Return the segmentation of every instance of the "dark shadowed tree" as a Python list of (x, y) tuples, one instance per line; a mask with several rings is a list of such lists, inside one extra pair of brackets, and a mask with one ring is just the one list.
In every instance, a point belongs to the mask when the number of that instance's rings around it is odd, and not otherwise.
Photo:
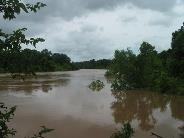
[[(19, 56), (19, 52), (21, 52), (23, 44), (24, 45), (32, 45), (35, 47), (38, 42), (44, 42), (44, 39), (40, 38), (26, 38), (25, 34), (23, 33), (28, 29), (26, 28), (17, 29), (11, 33), (8, 33), (4, 32), (2, 27), (0, 27), (0, 51), (1, 53), (6, 52), (7, 55), (8, 53), (9, 58), (13, 64), (10, 64), (6, 62), (1, 62), (5, 65), (2, 65), (6, 71), (12, 73), (19, 72), (17, 73), (32, 73), (32, 71), (30, 71), (28, 72), (27, 67), (24, 71), (20, 66), (20, 69), (16, 70), (13, 69), (15, 68), (11, 66), (13, 66), (16, 64), (20, 64), (17, 62), (15, 64), (14, 60), (16, 58)], [(0, 15), (2, 19), (10, 21), (11, 20), (15, 19), (17, 15), (18, 15), (22, 12), (28, 13), (31, 12), (37, 12), (41, 7), (45, 7), (47, 5), (40, 2), (35, 3), (37, 4), (32, 4), (26, 3), (20, 0), (0, 0)]]
[(171, 49), (172, 47), (171, 56), (171, 74), (175, 76), (173, 77), (176, 77), (184, 79), (184, 24), (183, 24), (180, 29), (179, 29), (172, 34), (172, 38)]

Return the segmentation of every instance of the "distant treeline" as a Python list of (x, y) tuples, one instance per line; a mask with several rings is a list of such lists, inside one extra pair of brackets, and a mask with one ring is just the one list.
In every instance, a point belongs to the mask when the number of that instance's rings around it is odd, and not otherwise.
[(17, 73), (26, 73), (43, 72), (58, 71), (75, 70), (77, 69), (73, 63), (72, 63), (70, 58), (67, 55), (58, 53), (52, 53), (46, 49), (42, 50), (41, 52), (36, 50), (26, 49), (25, 49), (21, 51), (0, 51), (0, 72), (6, 73), (4, 72)]
[(112, 84), (112, 87), (114, 91), (133, 89), (142, 89), (142, 88), (161, 92), (165, 93), (184, 94), (184, 25), (172, 34), (171, 48), (167, 50), (160, 52), (160, 53), (156, 51), (154, 46), (146, 42), (143, 42), (140, 47), (140, 53), (137, 55), (133, 53), (130, 49), (127, 50), (115, 51), (114, 58), (110, 67), (106, 75), (111, 75), (115, 78)]
[(79, 62), (75, 62), (74, 64), (77, 68), (82, 69), (107, 69), (111, 63), (112, 60), (106, 59), (102, 59), (98, 60), (92, 59), (93, 60)]
[(32, 74), (36, 72), (43, 72), (62, 71), (68, 71), (82, 69), (105, 69), (110, 65), (111, 61), (111, 60), (104, 59), (95, 61), (94, 59), (89, 61), (77, 62), (71, 62), (71, 59), (66, 54), (58, 53), (52, 53), (52, 52), (45, 49), (41, 51), (34, 50), (28, 49), (23, 49), (25, 50), (17, 51), (0, 51), (0, 73), (23, 73), (27, 74), (31, 73)]

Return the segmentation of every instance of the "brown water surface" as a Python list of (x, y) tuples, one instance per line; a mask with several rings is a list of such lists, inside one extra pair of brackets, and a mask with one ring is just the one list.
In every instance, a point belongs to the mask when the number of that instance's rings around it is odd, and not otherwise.
[[(105, 70), (80, 70), (78, 71), (47, 73), (39, 73), (36, 79), (28, 79), (24, 81), (18, 80), (14, 80), (5, 74), (0, 75), (0, 102), (4, 102), (9, 106), (17, 105), (18, 106), (15, 117), (10, 124), (10, 126), (15, 128), (18, 132), (15, 138), (20, 138), (26, 136), (31, 136), (34, 132), (38, 130), (40, 126), (44, 125), (50, 128), (56, 129), (46, 137), (50, 138), (109, 138), (111, 134), (125, 122), (130, 121), (135, 130), (135, 134), (134, 137), (141, 138), (154, 138), (151, 134), (152, 131), (166, 138), (179, 138), (184, 132), (182, 128), (184, 125), (184, 96), (170, 96), (162, 95), (157, 93), (141, 91), (134, 91), (126, 93), (111, 92), (110, 87), (110, 83), (104, 77)], [(93, 91), (88, 88), (88, 85), (93, 81), (99, 79), (105, 83), (105, 88), (98, 92)]]

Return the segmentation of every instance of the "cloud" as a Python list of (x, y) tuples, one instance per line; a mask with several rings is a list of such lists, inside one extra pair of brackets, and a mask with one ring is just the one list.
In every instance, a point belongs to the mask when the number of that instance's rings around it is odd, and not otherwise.
[[(74, 60), (76, 61), (83, 60), (88, 60), (92, 58), (101, 58), (103, 54), (104, 59), (105, 58), (110, 58), (109, 55), (112, 54), (111, 50), (107, 47), (111, 45), (105, 37), (99, 37), (99, 35), (102, 30), (99, 26), (91, 25), (87, 23), (82, 23), (79, 21), (73, 21), (69, 22), (63, 21), (63, 25), (61, 26), (57, 23), (52, 26), (48, 29), (46, 31), (43, 35), (46, 39), (46, 43), (44, 48), (48, 48), (53, 51), (56, 52), (66, 53), (68, 55)], [(39, 46), (40, 49), (43, 49), (43, 46)], [(44, 35), (46, 34), (50, 34), (52, 33), (54, 35)], [(61, 30), (60, 32), (56, 33), (58, 31), (56, 30)], [(62, 21), (57, 21), (60, 22)], [(69, 28), (71, 29), (66, 29)]]
[(165, 12), (169, 11), (173, 8), (177, 1), (175, 0), (126, 0), (126, 2), (130, 2), (134, 5), (142, 9), (150, 9), (156, 11)]
[(132, 22), (137, 20), (137, 18), (135, 17), (122, 17), (122, 21), (123, 23), (127, 23)]
[(38, 14), (37, 12), (35, 17), (35, 13), (31, 14), (31, 16), (27, 17), (27, 15), (20, 16), (19, 19), (22, 20), (31, 20), (36, 22), (40, 21), (44, 21), (48, 20), (48, 17), (58, 17), (62, 18), (66, 20), (71, 20), (76, 17), (80, 17), (89, 14), (90, 12), (94, 12), (102, 9), (105, 10), (113, 10), (119, 6), (123, 6), (127, 4), (131, 4), (139, 8), (144, 9), (148, 9), (163, 12), (170, 12), (171, 10), (175, 5), (177, 1), (178, 0), (53, 0), (40, 0), (43, 2), (47, 4), (48, 6), (43, 8)]
[(4, 21), (0, 19), (1, 28), (8, 32), (17, 28), (27, 27), (29, 29), (27, 33), (28, 36), (42, 37), (46, 39), (45, 43), (38, 45), (37, 49), (40, 50), (46, 48), (54, 52), (59, 52), (67, 54), (75, 61), (92, 59), (107, 58), (112, 58), (115, 49), (125, 49), (128, 47), (137, 52), (139, 46), (143, 41), (147, 41), (156, 46), (157, 50), (161, 51), (170, 47), (172, 32), (181, 26), (184, 18), (184, 2), (181, 0), (53, 0), (43, 0), (48, 6), (42, 9), (38, 13), (26, 14), (19, 16), (16, 20), (10, 21)]

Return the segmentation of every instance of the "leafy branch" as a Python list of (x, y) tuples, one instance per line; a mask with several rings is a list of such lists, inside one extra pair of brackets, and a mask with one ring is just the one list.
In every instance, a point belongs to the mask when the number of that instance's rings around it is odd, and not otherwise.
[(0, 13), (3, 13), (3, 18), (6, 19), (12, 20), (12, 19), (16, 18), (16, 15), (19, 15), (21, 11), (23, 11), (27, 13), (31, 12), (29, 11), (34, 12), (36, 12), (41, 8), (46, 6), (46, 4), (39, 2), (38, 2), (35, 4), (25, 4), (20, 0), (0, 0)]
[(8, 34), (4, 33), (1, 29), (0, 32), (0, 50), (4, 50), (8, 51), (6, 50), (20, 51), (21, 49), (21, 45), (23, 44), (28, 45), (30, 44), (34, 46), (35, 47), (37, 43), (46, 41), (42, 38), (33, 38), (27, 39), (24, 33), (27, 29), (28, 28), (21, 28), (23, 29), (19, 29), (15, 31), (14, 30), (12, 34)]
[[(13, 128), (9, 128), (7, 124), (9, 122), (13, 119), (14, 114), (16, 110), (16, 106), (14, 106), (10, 108), (6, 107), (4, 103), (0, 103), (0, 138), (7, 138), (12, 137), (16, 135), (16, 130)], [(44, 127), (46, 126), (41, 126), (41, 130), (36, 134), (35, 134), (31, 137), (29, 138), (44, 138), (44, 136), (43, 135), (48, 133), (54, 130), (55, 129), (51, 129)]]
[(12, 107), (9, 109), (3, 104), (5, 103), (0, 103), (0, 137), (3, 138), (8, 138), (10, 136), (14, 136), (16, 134), (16, 130), (12, 128), (8, 128), (8, 127), (7, 123), (10, 122), (11, 119), (13, 118), (15, 110), (16, 110), (16, 106)]

